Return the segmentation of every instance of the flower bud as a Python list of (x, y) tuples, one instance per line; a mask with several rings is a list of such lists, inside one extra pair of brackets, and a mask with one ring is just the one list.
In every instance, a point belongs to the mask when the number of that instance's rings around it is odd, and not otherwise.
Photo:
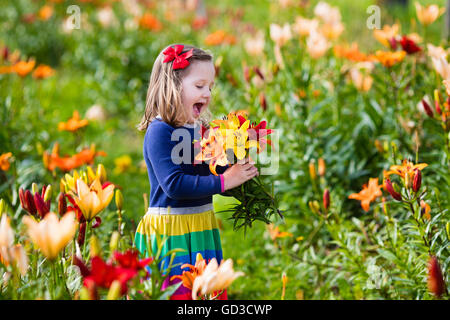
[(80, 290), (80, 299), (83, 300), (98, 300), (99, 298), (97, 290), (97, 288), (94, 281), (92, 280), (88, 281), (85, 281), (84, 287)]
[(61, 217), (66, 213), (67, 209), (67, 202), (66, 197), (64, 192), (60, 192), (58, 196), (58, 212)]
[(121, 191), (119, 190), (121, 189), (116, 189), (115, 196), (115, 202), (118, 210), (121, 211), (122, 211), (123, 205), (123, 196)]
[(247, 83), (249, 83), (251, 78), (251, 75), (249, 67), (245, 66), (243, 71), (244, 75), (244, 78)]
[(36, 215), (37, 212), (33, 196), (29, 190), (26, 190), (24, 194), (24, 197), (26, 206), (24, 209), (28, 211), (30, 214), (35, 215)]
[(79, 227), (79, 231), (77, 239), (79, 246), (82, 246), (84, 244), (85, 240), (85, 234), (86, 226), (86, 222), (82, 222), (84, 223), (80, 223)]
[(33, 182), (32, 185), (32, 194), (36, 194), (38, 192), (38, 188), (37, 184)]
[(114, 231), (111, 236), (110, 242), (109, 246), (110, 250), (111, 253), (117, 250), (119, 240), (120, 236), (120, 235), (118, 231)]
[(429, 291), (435, 295), (437, 297), (441, 297), (445, 290), (445, 284), (440, 266), (438, 261), (436, 257), (435, 256), (431, 256), (428, 265), (428, 285)]
[(257, 66), (254, 66), (253, 71), (254, 69), (254, 72), (262, 79), (260, 80), (265, 80), (264, 76), (261, 71)]
[(421, 212), (421, 216), (425, 219), (429, 221), (431, 218), (430, 212), (431, 210), (430, 206), (424, 201), (422, 199), (420, 202)]
[(397, 48), (397, 41), (395, 37), (393, 37), (388, 41), (391, 48), (391, 49), (395, 51)]
[(412, 188), (411, 187), (411, 178), (409, 174), (407, 173), (405, 173), (404, 180), (404, 184), (406, 189)]
[(413, 191), (416, 192), (420, 189), (421, 185), (421, 181), (422, 179), (421, 175), (421, 171), (417, 169), (416, 168), (413, 183)]
[(317, 176), (316, 173), (315, 164), (314, 160), (313, 160), (309, 162), (309, 171), (311, 179), (311, 180), (315, 180)]
[(34, 203), (37, 211), (38, 212), (41, 219), (43, 219), (45, 216), (50, 210), (50, 209), (44, 201), (44, 200), (40, 194), (39, 193), (35, 193), (34, 199)]
[(323, 205), (325, 209), (328, 209), (330, 204), (330, 194), (328, 189), (325, 189), (323, 195)]
[(326, 171), (326, 167), (325, 162), (323, 158), (319, 158), (318, 163), (318, 172), (319, 176), (324, 176)]
[(389, 208), (387, 203), (386, 202), (386, 198), (384, 197), (383, 196), (381, 200), (382, 202), (383, 213), (387, 216), (389, 216)]
[(20, 188), (19, 191), (19, 198), (22, 208), (28, 211), (26, 208), (26, 202), (23, 188)]
[(385, 180), (385, 185), (386, 189), (391, 195), (394, 199), (398, 201), (402, 201), (402, 197), (401, 194), (395, 191), (393, 186), (389, 178)]
[(439, 92), (436, 88), (434, 91), (435, 107), (436, 110), (439, 115), (443, 114), (442, 113), (442, 111), (440, 107), (441, 103), (440, 102), (441, 99), (440, 98)]
[(41, 193), (40, 194), (43, 199), (45, 194), (45, 193), (47, 189), (47, 186), (44, 185), (42, 188)]
[(0, 199), (0, 216), (7, 210), (5, 210), (6, 208), (6, 204), (4, 200), (5, 199)]
[(308, 204), (312, 212), (318, 214), (320, 213), (320, 207), (318, 201), (314, 200), (315, 201), (309, 201)]
[[(81, 171), (80, 176), (81, 179), (87, 184), (89, 184), (88, 177), (87, 173), (85, 171)], [(75, 184), (76, 186), (76, 181)]]
[(60, 188), (60, 192), (66, 192), (66, 184), (63, 178), (60, 179), (60, 185), (59, 183)]
[(285, 272), (283, 272), (282, 275), (282, 293), (281, 300), (284, 300), (285, 297), (286, 285), (288, 281), (288, 278)]
[(260, 102), (260, 104), (263, 110), (266, 111), (267, 109), (267, 105), (266, 98), (263, 92), (260, 92), (259, 98)]
[(377, 138), (374, 143), (376, 148), (379, 151), (377, 152), (384, 153), (384, 149), (382, 144), (381, 143)]
[(430, 106), (425, 99), (422, 99), (422, 103), (424, 110), (429, 117), (432, 118), (433, 118), (434, 115), (432, 110)]
[(52, 186), (50, 185), (49, 184), (45, 191), (43, 198), (44, 202), (51, 201), (52, 195)]
[(86, 287), (82, 287), (80, 290), (79, 294), (80, 300), (91, 300), (91, 297), (89, 291)]
[(87, 171), (88, 183), (89, 185), (95, 180), (96, 176), (93, 171), (91, 167), (89, 166), (87, 166)]
[(106, 171), (103, 165), (104, 164), (98, 164), (96, 174), (100, 179), (101, 184), (102, 184), (107, 181), (107, 176)]
[(117, 300), (121, 295), (121, 282), (118, 280), (114, 280), (111, 285), (108, 292), (106, 299), (109, 300)]
[(92, 228), (94, 229), (98, 228), (101, 224), (102, 221), (100, 217), (97, 216), (93, 219), (95, 220), (93, 224), (92, 223)]
[(279, 72), (280, 68), (280, 66), (276, 63), (275, 63), (272, 68), (272, 72), (274, 76)]
[(93, 237), (92, 235), (89, 242), (90, 246), (90, 257), (92, 258), (96, 256), (100, 256), (101, 254), (101, 249), (97, 238), (94, 234)]

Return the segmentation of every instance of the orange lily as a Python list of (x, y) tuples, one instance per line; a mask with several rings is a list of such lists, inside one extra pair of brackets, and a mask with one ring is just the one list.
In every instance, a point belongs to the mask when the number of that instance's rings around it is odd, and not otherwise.
[(145, 13), (140, 19), (139, 17), (138, 23), (141, 28), (147, 29), (153, 31), (158, 31), (162, 30), (162, 25), (160, 21), (150, 13)]
[(0, 156), (0, 168), (2, 171), (6, 171), (9, 170), (10, 166), (10, 161), (8, 160), (12, 157), (12, 153), (10, 152), (6, 153), (5, 153), (1, 155)]
[(357, 43), (353, 42), (350, 47), (346, 46), (335, 45), (333, 49), (333, 51), (336, 57), (341, 58), (345, 58), (351, 61), (360, 62), (364, 62), (373, 61), (374, 59), (373, 55), (368, 55), (364, 53), (359, 51)]
[(279, 231), (279, 227), (278, 226), (274, 227), (273, 224), (268, 224), (267, 227), (269, 234), (272, 240), (273, 241), (277, 239), (278, 238), (292, 237), (293, 235), (292, 233), (283, 231), (284, 232)]
[(35, 65), (35, 60), (33, 59), (31, 59), (27, 62), (23, 61), (19, 61), (16, 63), (11, 67), (13, 72), (17, 73), (20, 77), (24, 77), (32, 71)]
[(207, 265), (205, 261), (200, 253), (198, 253), (196, 257), (196, 261), (194, 266), (190, 264), (183, 264), (180, 269), (189, 268), (189, 271), (183, 271), (182, 275), (176, 275), (171, 277), (170, 280), (178, 279), (182, 280), (183, 286), (191, 290), (192, 290), (193, 284), (196, 277), (202, 274), (205, 269)]
[(224, 149), (224, 140), (218, 129), (210, 129), (208, 132), (209, 134), (207, 138), (202, 140), (200, 143), (202, 150), (195, 158), (195, 160), (202, 161), (210, 161), (209, 166), (210, 170), (213, 174), (217, 176), (216, 169), (216, 165), (225, 166), (228, 164), (226, 153)]
[(50, 171), (54, 171), (57, 167), (64, 171), (68, 172), (81, 166), (85, 164), (92, 164), (96, 156), (106, 156), (106, 153), (104, 151), (100, 151), (96, 152), (95, 145), (91, 145), (91, 147), (87, 148), (76, 154), (71, 156), (65, 157), (59, 157), (59, 144), (55, 143), (54, 147), (51, 154), (49, 154), (45, 151), (43, 155), (44, 166)]
[(232, 45), (236, 43), (236, 38), (232, 35), (227, 33), (223, 30), (217, 30), (206, 37), (204, 41), (206, 45), (211, 45), (211, 46), (223, 44), (228, 44)]
[(422, 163), (414, 165), (414, 164), (406, 159), (402, 160), (402, 165), (394, 165), (390, 167), (390, 170), (385, 173), (386, 177), (388, 177), (392, 174), (394, 174), (399, 175), (402, 179), (406, 179), (405, 178), (408, 173), (410, 180), (411, 181), (412, 181), (415, 174), (415, 169), (421, 170), (429, 165), (425, 164), (427, 163)]
[(41, 64), (35, 70), (32, 75), (34, 79), (43, 79), (51, 76), (54, 74), (54, 70), (49, 66)]
[(39, 10), (38, 15), (41, 20), (46, 21), (53, 15), (53, 7), (48, 5), (45, 5)]
[(382, 64), (387, 67), (391, 67), (396, 64), (402, 61), (406, 55), (406, 51), (395, 51), (397, 52), (383, 51), (380, 50), (376, 52), (375, 56), (376, 60)]
[(382, 196), (382, 194), (381, 189), (382, 185), (378, 185), (378, 178), (370, 178), (369, 181), (368, 185), (364, 184), (362, 190), (358, 193), (354, 193), (348, 196), (349, 199), (353, 199), (361, 201), (361, 205), (365, 212), (369, 211), (370, 207), (370, 203), (372, 202), (378, 197)]
[(80, 120), (79, 111), (75, 110), (72, 117), (66, 122), (60, 122), (58, 125), (58, 130), (61, 131), (67, 131), (74, 132), (83, 127), (87, 126), (89, 122), (88, 120), (84, 119)]

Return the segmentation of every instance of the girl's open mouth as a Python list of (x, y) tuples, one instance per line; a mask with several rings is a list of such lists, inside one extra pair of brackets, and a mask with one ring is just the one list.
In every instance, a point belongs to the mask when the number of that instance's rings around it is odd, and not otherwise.
[(204, 103), (195, 103), (193, 106), (193, 113), (194, 117), (198, 117), (200, 114), (204, 105)]

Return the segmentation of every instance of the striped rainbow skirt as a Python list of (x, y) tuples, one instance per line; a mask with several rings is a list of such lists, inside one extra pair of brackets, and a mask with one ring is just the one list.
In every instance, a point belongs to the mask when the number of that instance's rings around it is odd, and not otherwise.
[[(158, 243), (164, 236), (169, 238), (164, 242), (160, 256), (164, 256), (168, 251), (178, 248), (185, 250), (176, 254), (169, 275), (163, 283), (162, 289), (181, 281), (180, 279), (169, 280), (175, 275), (181, 275), (183, 271), (188, 271), (189, 268), (181, 269), (182, 264), (188, 264), (195, 265), (196, 257), (199, 252), (207, 262), (214, 257), (220, 263), (223, 257), (219, 232), (217, 223), (212, 203), (197, 207), (175, 208), (168, 208), (150, 207), (139, 223), (135, 236), (135, 245), (142, 255), (147, 257), (150, 255), (146, 245), (151, 245), (151, 252), (157, 253), (158, 249)], [(170, 298), (172, 300), (191, 300), (191, 290), (181, 285)], [(166, 269), (170, 262), (171, 257), (167, 256), (160, 262), (159, 267)], [(222, 300), (228, 299), (226, 291), (218, 298)]]

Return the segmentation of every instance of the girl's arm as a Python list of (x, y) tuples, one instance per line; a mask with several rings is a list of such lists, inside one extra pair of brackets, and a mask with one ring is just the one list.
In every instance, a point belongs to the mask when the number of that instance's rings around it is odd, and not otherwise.
[(205, 176), (185, 174), (180, 165), (174, 164), (171, 156), (172, 150), (180, 141), (171, 141), (172, 133), (174, 129), (168, 125), (162, 122), (156, 122), (149, 127), (144, 142), (144, 150), (151, 163), (158, 181), (164, 192), (171, 198), (177, 200), (202, 198), (216, 194), (220, 194), (223, 190), (223, 177), (212, 175)]

